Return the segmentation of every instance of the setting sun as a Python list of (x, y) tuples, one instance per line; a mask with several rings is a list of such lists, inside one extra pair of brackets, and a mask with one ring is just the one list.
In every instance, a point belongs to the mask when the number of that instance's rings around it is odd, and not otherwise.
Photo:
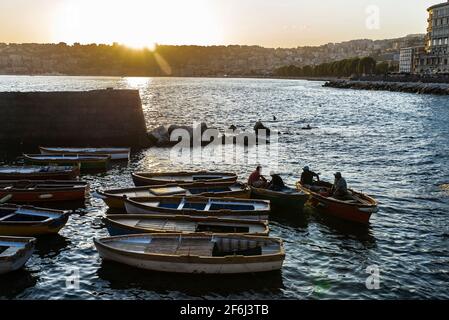
[(66, 0), (61, 2), (58, 12), (55, 16), (53, 40), (57, 42), (62, 41), (70, 43), (76, 42), (87, 43), (110, 43), (117, 42), (133, 48), (154, 48), (155, 43), (168, 44), (188, 44), (192, 43), (207, 45), (223, 42), (221, 30), (214, 16), (214, 11), (208, 1), (201, 0), (189, 1), (178, 1), (174, 0), (162, 1), (147, 1), (141, 0), (113, 1), (101, 0), (96, 2), (84, 0)]

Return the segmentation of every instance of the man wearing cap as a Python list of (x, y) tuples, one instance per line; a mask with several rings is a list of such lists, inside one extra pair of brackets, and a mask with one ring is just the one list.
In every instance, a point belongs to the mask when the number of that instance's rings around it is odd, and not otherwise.
[(331, 191), (333, 196), (336, 198), (343, 198), (348, 195), (347, 184), (346, 180), (343, 178), (341, 173), (339, 172), (338, 172), (334, 174), (335, 178), (334, 184)]
[(311, 169), (307, 166), (306, 165), (303, 169), (303, 173), (301, 175), (301, 184), (305, 186), (312, 186), (313, 184), (313, 178), (316, 177), (319, 182), (319, 175), (316, 173), (310, 170)]

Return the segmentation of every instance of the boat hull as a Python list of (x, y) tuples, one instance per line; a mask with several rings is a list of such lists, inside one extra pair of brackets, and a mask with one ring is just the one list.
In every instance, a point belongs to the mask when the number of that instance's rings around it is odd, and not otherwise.
[(232, 219), (253, 220), (260, 221), (269, 219), (269, 211), (251, 212), (233, 212), (229, 213), (211, 212), (205, 212), (197, 211), (185, 212), (176, 210), (172, 210), (160, 208), (151, 208), (129, 201), (125, 201), (125, 206), (127, 214), (142, 214), (165, 215), (184, 215), (196, 217), (213, 217), (223, 219)]
[(82, 171), (95, 170), (104, 171), (108, 170), (110, 165), (109, 158), (105, 158), (93, 160), (86, 160), (80, 159), (74, 160), (61, 158), (57, 159), (51, 158), (35, 158), (31, 156), (25, 156), (25, 161), (32, 164), (39, 165), (48, 165), (69, 166), (78, 165)]
[(158, 272), (188, 274), (234, 274), (257, 273), (274, 271), (282, 269), (283, 264), (282, 260), (252, 263), (240, 263), (221, 265), (223, 264), (196, 263), (167, 261), (143, 260), (122, 255), (97, 246), (100, 256), (104, 259), (124, 264), (141, 269)]
[[(98, 149), (93, 148), (87, 151), (81, 151), (85, 148), (74, 148), (64, 149), (40, 147), (41, 154), (46, 155), (54, 155), (58, 154), (71, 155), (109, 155), (113, 161), (124, 160), (130, 160), (130, 149), (116, 149), (118, 150)], [(74, 150), (70, 152), (70, 149), (79, 149), (78, 151)]]
[(73, 180), (77, 178), (80, 174), (80, 170), (79, 166), (74, 166), (72, 170), (48, 172), (43, 172), (27, 173), (29, 174), (23, 173), (4, 173), (0, 172), (0, 180)]
[(58, 234), (61, 229), (67, 224), (70, 215), (66, 215), (48, 222), (42, 223), (7, 223), (7, 224), (0, 222), (0, 234), (7, 236), (18, 236), (22, 237), (37, 236), (49, 235), (54, 234)]
[[(121, 217), (140, 218), (143, 216), (129, 215), (118, 215), (105, 220), (105, 224), (111, 236), (118, 236), (134, 234), (155, 233), (171, 233), (175, 232), (186, 233), (191, 233), (198, 232), (192, 226), (195, 222), (205, 226), (226, 227), (222, 233), (215, 230), (209, 233), (218, 233), (229, 234), (233, 233), (238, 234), (242, 234), (258, 236), (268, 236), (269, 232), (268, 223), (259, 222), (255, 223), (246, 222), (239, 220), (232, 220), (226, 221), (222, 219), (185, 217), (155, 216), (153, 221), (164, 221), (169, 224), (170, 228), (169, 229), (165, 229), (156, 224), (145, 227), (133, 226), (125, 223), (121, 223), (120, 220), (116, 221), (117, 217)], [(183, 227), (186, 223), (191, 225), (187, 227)], [(238, 228), (248, 228), (244, 231)], [(208, 233), (203, 231), (199, 231), (203, 233)], [(230, 231), (232, 227), (234, 230)], [(152, 222), (150, 218), (150, 223)]]
[(378, 211), (374, 208), (370, 209), (366, 209), (350, 206), (344, 205), (314, 197), (310, 201), (311, 205), (323, 215), (329, 215), (339, 219), (355, 223), (368, 225), (372, 214)]
[(273, 209), (282, 209), (282, 208), (299, 210), (302, 211), (306, 202), (309, 200), (309, 195), (305, 193), (301, 194), (290, 194), (263, 189), (251, 187), (251, 198), (256, 199), (269, 200), (271, 203)]
[(283, 252), (275, 254), (253, 257), (246, 257), (237, 255), (220, 258), (192, 255), (178, 255), (145, 253), (146, 254), (115, 249), (103, 244), (101, 241), (94, 239), (94, 243), (101, 258), (107, 260), (150, 271), (186, 274), (239, 274), (269, 272), (282, 269), (285, 253)]
[[(177, 173), (168, 173), (154, 174), (150, 177), (145, 176), (145, 173), (133, 173), (132, 176), (134, 184), (137, 186), (162, 185), (171, 183), (180, 184), (184, 184), (196, 182), (215, 183), (235, 183), (238, 177), (235, 175), (227, 173), (203, 172), (179, 172)], [(191, 176), (204, 177), (203, 179), (193, 180), (192, 181)], [(222, 176), (216, 178), (208, 179), (207, 180), (206, 176)], [(171, 176), (172, 178), (170, 181), (161, 177)]]
[(378, 204), (376, 200), (366, 195), (349, 190), (355, 195), (366, 200), (370, 204), (352, 204), (332, 198), (326, 197), (316, 192), (314, 192), (302, 186), (298, 182), (298, 189), (309, 192), (310, 196), (310, 204), (320, 213), (325, 216), (330, 216), (349, 222), (364, 225), (368, 225), (372, 214), (378, 212)]
[(0, 190), (0, 198), (2, 198), (11, 195), (10, 203), (38, 203), (61, 202), (65, 201), (70, 202), (84, 201), (88, 192), (89, 188), (87, 183), (76, 181), (30, 181), (20, 180), (18, 181), (1, 181), (0, 183), (3, 187)]
[(34, 203), (45, 202), (43, 203), (52, 202), (61, 202), (68, 201), (66, 202), (74, 201), (84, 201), (86, 197), (86, 189), (70, 191), (32, 191), (16, 192), (0, 191), (0, 198), (4, 197), (11, 194), (12, 198), (8, 202), (15, 203)]
[[(14, 255), (6, 257), (4, 254), (0, 253), (0, 275), (1, 275), (16, 271), (24, 267), (24, 266), (28, 261), (31, 257), (33, 253), (35, 245), (35, 239), (21, 239), (24, 241), (28, 241), (28, 243), (24, 245), (24, 247), (17, 251)], [(0, 237), (0, 241), (2, 239), (8, 240), (4, 237)], [(16, 241), (14, 240), (19, 238), (11, 238), (11, 241)]]

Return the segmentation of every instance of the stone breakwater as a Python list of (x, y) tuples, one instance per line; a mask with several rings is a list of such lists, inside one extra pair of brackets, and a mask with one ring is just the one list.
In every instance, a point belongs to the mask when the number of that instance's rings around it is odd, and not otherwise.
[(400, 92), (424, 94), (449, 95), (449, 83), (431, 83), (409, 82), (398, 82), (376, 81), (362, 81), (340, 80), (335, 80), (333, 81), (329, 81), (324, 84), (323, 87), (327, 87), (343, 89), (375, 90), (376, 91), (387, 91)]

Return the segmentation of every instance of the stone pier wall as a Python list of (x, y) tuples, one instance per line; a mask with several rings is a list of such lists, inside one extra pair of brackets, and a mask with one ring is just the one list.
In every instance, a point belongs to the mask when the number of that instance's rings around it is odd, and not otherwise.
[(0, 93), (0, 146), (7, 148), (35, 148), (39, 146), (88, 146), (95, 147), (108, 146), (141, 148), (148, 146), (147, 131), (139, 93), (137, 90), (109, 90), (103, 90), (80, 92), (6, 92)]
[(431, 83), (409, 82), (398, 82), (376, 81), (362, 81), (341, 80), (329, 81), (322, 86), (327, 87), (345, 89), (372, 90), (385, 91), (402, 92), (409, 93), (426, 94), (445, 95), (449, 95), (449, 83)]

